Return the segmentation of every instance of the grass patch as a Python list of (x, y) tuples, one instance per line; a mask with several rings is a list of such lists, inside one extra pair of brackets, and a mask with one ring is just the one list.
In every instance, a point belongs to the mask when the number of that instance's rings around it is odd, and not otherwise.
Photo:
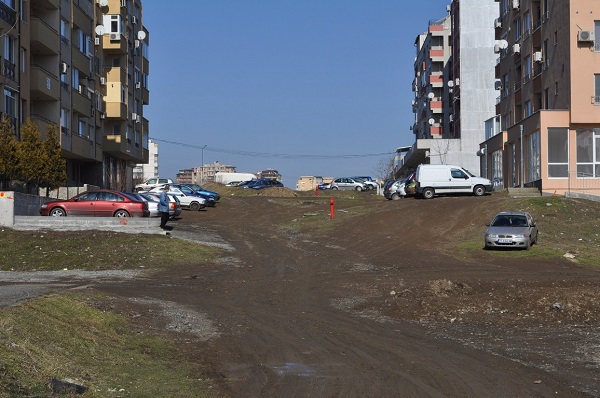
[[(507, 197), (506, 207), (497, 210), (527, 211), (532, 214), (538, 226), (539, 232), (539, 242), (528, 251), (514, 250), (494, 250), (488, 251), (489, 255), (514, 258), (559, 258), (568, 253), (575, 255), (574, 261), (585, 265), (598, 266), (600, 255), (600, 207), (597, 203), (579, 199), (560, 197), (541, 197), (512, 199)], [(481, 228), (474, 228), (467, 231), (460, 231), (461, 235), (460, 243), (451, 243), (458, 252), (454, 254), (464, 259), (471, 252), (483, 250), (483, 234), (485, 230), (485, 225)]]
[(135, 332), (123, 316), (98, 310), (87, 304), (83, 296), (68, 295), (32, 300), (21, 306), (3, 310), (0, 315), (0, 397), (45, 397), (52, 396), (48, 383), (49, 379), (67, 380), (86, 387), (85, 397), (125, 396), (130, 397), (209, 397), (209, 387), (205, 381), (201, 381), (188, 362), (180, 362), (183, 356), (172, 342), (164, 338)]
[(61, 232), (53, 231), (18, 231), (5, 229), (0, 232), (0, 240), (3, 244), (3, 249), (0, 253), (0, 270), (5, 271), (11, 270), (18, 271), (75, 269), (87, 270), (128, 269), (140, 267), (151, 268), (161, 267), (166, 263), (170, 265), (189, 265), (200, 264), (219, 253), (217, 249), (167, 237), (162, 235), (140, 235), (110, 232), (94, 231)]

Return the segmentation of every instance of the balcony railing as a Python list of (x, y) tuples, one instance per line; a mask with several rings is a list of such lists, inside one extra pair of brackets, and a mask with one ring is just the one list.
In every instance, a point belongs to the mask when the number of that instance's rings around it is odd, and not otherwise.
[(11, 26), (15, 24), (16, 20), (16, 11), (4, 3), (0, 1), (0, 18), (5, 21)]
[(4, 58), (4, 62), (3, 75), (7, 77), (14, 81), (15, 79), (15, 64), (5, 59)]

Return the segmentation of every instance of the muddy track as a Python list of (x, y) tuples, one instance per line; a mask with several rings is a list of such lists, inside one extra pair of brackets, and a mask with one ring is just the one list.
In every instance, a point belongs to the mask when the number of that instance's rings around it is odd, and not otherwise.
[[(366, 214), (345, 219), (342, 212), (333, 230), (298, 233), (288, 223), (301, 212), (320, 211), (325, 202), (316, 201), (301, 208), (264, 197), (226, 198), (216, 209), (195, 213), (185, 212), (185, 218), (174, 223), (174, 233), (189, 237), (207, 235), (231, 248), (214, 264), (178, 268), (150, 279), (129, 281), (97, 287), (145, 307), (164, 302), (180, 309), (170, 315), (204, 320), (204, 332), (194, 335), (194, 327), (182, 328), (181, 340), (190, 355), (209, 372), (221, 396), (242, 397), (499, 397), (598, 396), (597, 368), (600, 364), (597, 320), (583, 327), (532, 322), (500, 323), (500, 318), (468, 317), (464, 310), (497, 295), (499, 304), (516, 292), (528, 303), (527, 291), (538, 291), (539, 298), (559, 279), (567, 286), (591, 289), (598, 287), (598, 272), (560, 260), (524, 266), (519, 261), (491, 260), (484, 255), (460, 261), (448, 251), (447, 244), (457, 237), (452, 231), (470, 229), (474, 219), (490, 218), (496, 197), (437, 198), (431, 201), (407, 200), (390, 202), (373, 200), (374, 209)], [(141, 311), (140, 323), (172, 325), (168, 320)], [(462, 323), (450, 320), (456, 314), (465, 314)]]

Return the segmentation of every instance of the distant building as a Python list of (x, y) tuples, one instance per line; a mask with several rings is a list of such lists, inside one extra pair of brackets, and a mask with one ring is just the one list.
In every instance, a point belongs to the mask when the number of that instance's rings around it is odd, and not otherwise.
[(154, 142), (150, 139), (148, 142), (148, 164), (136, 164), (133, 169), (133, 176), (134, 180), (145, 181), (151, 178), (159, 178), (158, 149), (158, 144)]
[(317, 186), (323, 183), (323, 177), (319, 176), (301, 176), (298, 181), (296, 185), (296, 190), (301, 191), (311, 191), (315, 190)]
[(206, 164), (202, 166), (188, 169), (181, 169), (176, 176), (176, 181), (180, 183), (201, 184), (207, 182), (214, 182), (216, 173), (221, 172), (226, 172), (231, 173), (236, 172), (236, 166), (220, 164), (218, 161), (210, 164)]

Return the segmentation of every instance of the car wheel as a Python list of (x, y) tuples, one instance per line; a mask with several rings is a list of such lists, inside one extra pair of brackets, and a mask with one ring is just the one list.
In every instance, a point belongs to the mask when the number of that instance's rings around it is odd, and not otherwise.
[(60, 208), (56, 207), (58, 208), (54, 208), (49, 212), (49, 216), (58, 217), (64, 217), (66, 216), (66, 212), (64, 209)]
[(120, 209), (122, 210), (118, 210), (114, 213), (114, 217), (123, 218), (130, 217), (130, 214), (125, 210)]
[(475, 186), (475, 187), (473, 192), (475, 196), (483, 196), (485, 193), (485, 189), (483, 186), (479, 185)]
[(398, 200), (402, 197), (397, 193), (393, 193), (395, 194), (392, 194), (391, 199), (392, 200)]
[(334, 190), (338, 190), (338, 188), (339, 187), (335, 186), (330, 189)]
[(190, 204), (190, 210), (193, 211), (199, 211), (200, 209), (200, 204), (198, 202), (194, 202)]
[(425, 188), (424, 190), (423, 188), (422, 194), (423, 198), (427, 199), (431, 199), (433, 198), (435, 193), (433, 188)]
[(363, 190), (362, 187), (358, 186), (354, 189), (357, 191), (362, 191)]

